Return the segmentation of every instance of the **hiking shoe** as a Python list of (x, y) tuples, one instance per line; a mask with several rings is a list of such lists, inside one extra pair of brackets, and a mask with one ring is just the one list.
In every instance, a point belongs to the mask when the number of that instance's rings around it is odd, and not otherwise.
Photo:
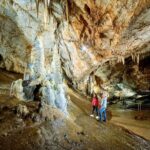
[(99, 116), (96, 116), (96, 119), (99, 120)]
[(89, 116), (94, 117), (94, 115), (92, 114)]

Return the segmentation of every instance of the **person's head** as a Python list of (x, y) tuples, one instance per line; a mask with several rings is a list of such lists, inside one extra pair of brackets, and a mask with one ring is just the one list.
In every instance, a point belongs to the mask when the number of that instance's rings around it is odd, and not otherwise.
[(102, 98), (107, 97), (108, 93), (107, 95), (107, 92), (103, 92), (102, 97), (104, 97)]
[(93, 93), (93, 97), (97, 97), (95, 93)]

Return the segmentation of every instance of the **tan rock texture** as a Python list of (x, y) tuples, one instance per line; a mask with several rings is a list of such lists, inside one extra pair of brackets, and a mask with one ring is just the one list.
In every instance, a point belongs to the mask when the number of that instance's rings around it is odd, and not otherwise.
[[(49, 14), (43, 4), (39, 4), (38, 18), (35, 2), (29, 0), (25, 1), (19, 0), (8, 1), (2, 0), (0, 3), (0, 28), (1, 32), (0, 37), (0, 66), (9, 70), (22, 73), (28, 73), (34, 75), (49, 74), (53, 70), (51, 66), (53, 58), (53, 53), (54, 49), (58, 49), (61, 66), (63, 72), (71, 82), (75, 82), (79, 85), (81, 80), (86, 80), (101, 67), (106, 71), (99, 75), (99, 80), (103, 81), (106, 80), (107, 76), (111, 69), (105, 67), (107, 63), (115, 65), (119, 63), (125, 64), (127, 59), (131, 57), (133, 62), (137, 65), (145, 58), (149, 56), (150, 50), (150, 0), (83, 0), (51, 1), (49, 8), (51, 10)], [(33, 70), (29, 68), (27, 64), (33, 64)], [(148, 68), (146, 72), (150, 72)], [(41, 69), (38, 69), (39, 65)]]

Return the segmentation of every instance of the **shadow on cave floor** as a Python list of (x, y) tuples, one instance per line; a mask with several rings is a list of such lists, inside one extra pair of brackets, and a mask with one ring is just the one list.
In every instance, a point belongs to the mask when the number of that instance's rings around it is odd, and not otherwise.
[[(58, 111), (50, 110), (49, 114), (53, 116), (49, 120), (45, 121), (34, 121), (28, 117), (28, 119), (18, 116), (14, 113), (15, 107), (19, 104), (23, 104), (27, 106), (29, 110), (34, 112), (37, 102), (23, 102), (18, 100), (13, 97), (10, 97), (6, 94), (0, 95), (0, 150), (62, 150), (104, 150), (125, 150), (134, 149), (138, 150), (143, 149), (150, 149), (150, 142), (121, 127), (114, 125), (108, 121), (107, 123), (100, 123), (94, 119), (89, 116), (91, 110), (90, 106), (90, 102), (85, 100), (86, 98), (79, 95), (70, 90), (69, 91), (70, 99), (68, 105), (69, 116), (66, 118), (62, 113)], [(109, 116), (109, 120), (112, 118)]]

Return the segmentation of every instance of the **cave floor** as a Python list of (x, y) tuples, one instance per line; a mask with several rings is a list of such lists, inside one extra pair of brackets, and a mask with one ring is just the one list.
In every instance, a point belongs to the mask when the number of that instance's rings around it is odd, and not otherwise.
[[(112, 113), (112, 117), (113, 116), (111, 120), (110, 121), (111, 123), (116, 124), (120, 126), (124, 127), (130, 130), (138, 135), (139, 135), (149, 140), (150, 140), (150, 118), (149, 113), (150, 115), (150, 110), (143, 110), (140, 112), (139, 112), (136, 110), (125, 109), (119, 108), (118, 104), (116, 104), (112, 106), (111, 105), (110, 109)], [(138, 119), (140, 120), (135, 119), (136, 116), (141, 116), (145, 117), (142, 119)]]
[[(0, 87), (5, 87), (6, 93), (1, 88), (0, 101), (0, 150), (62, 150), (96, 150), (100, 149), (109, 150), (109, 149), (122, 150), (133, 149), (137, 150), (144, 149), (150, 149), (150, 141), (146, 140), (135, 134), (129, 130), (113, 124), (113, 116), (108, 115), (109, 117), (107, 123), (100, 123), (95, 119), (89, 116), (91, 111), (90, 102), (85, 99), (87, 98), (82, 97), (71, 90), (67, 91), (70, 96), (70, 99), (68, 103), (68, 112), (69, 112), (67, 117), (61, 115), (57, 114), (53, 111), (49, 112), (54, 115), (52, 118), (46, 121), (36, 121), (36, 122), (29, 118), (28, 119), (17, 116), (14, 112), (15, 107), (19, 104), (23, 104), (30, 108), (35, 106), (37, 102), (23, 102), (9, 96), (9, 90), (11, 81), (19, 77), (18, 75), (16, 78), (12, 75), (10, 76), (4, 74), (4, 76), (1, 73), (0, 78)], [(7, 77), (10, 80), (7, 83)], [(3, 80), (5, 75), (6, 80)], [(32, 108), (33, 112), (34, 108)], [(108, 110), (108, 114), (110, 113)]]
[[(108, 149), (116, 149), (115, 147), (116, 143), (120, 145), (122, 147), (118, 149), (126, 149), (127, 147), (125, 146), (130, 145), (130, 146), (128, 148), (130, 149), (135, 148), (133, 143), (131, 141), (134, 140), (130, 137), (134, 136), (132, 137), (136, 136), (137, 137), (134, 133), (145, 138), (149, 140), (150, 132), (150, 120), (139, 121), (134, 119), (134, 115), (136, 115), (138, 111), (128, 110), (127, 113), (123, 113), (126, 111), (122, 111), (122, 113), (120, 113), (117, 112), (122, 110), (116, 108), (119, 108), (115, 106), (111, 107), (109, 107), (107, 112), (108, 116), (108, 120), (106, 124), (104, 123), (100, 123), (94, 119), (90, 117), (89, 116), (91, 111), (91, 107), (89, 101), (85, 101), (86, 97), (82, 98), (71, 90), (69, 91), (71, 98), (72, 102), (81, 109), (84, 113), (85, 114), (77, 115), (76, 118), (76, 123), (82, 126), (84, 126), (84, 129), (88, 131), (86, 132), (90, 132), (90, 136), (91, 135), (97, 138), (96, 139), (105, 142), (103, 141), (107, 142), (103, 145), (107, 145), (107, 143), (111, 143), (111, 148), (109, 147)], [(146, 111), (145, 112), (148, 116), (149, 112), (150, 111)], [(93, 133), (94, 130), (96, 130), (97, 131)], [(125, 137), (130, 136), (127, 138)], [(119, 118), (119, 119), (117, 118), (118, 116)], [(129, 115), (132, 114), (131, 116)], [(130, 144), (131, 144), (132, 143), (132, 146)], [(124, 145), (125, 147), (122, 146)], [(122, 123), (121, 121), (122, 119)], [(119, 122), (120, 120), (120, 124)], [(117, 124), (117, 128), (116, 126)]]

